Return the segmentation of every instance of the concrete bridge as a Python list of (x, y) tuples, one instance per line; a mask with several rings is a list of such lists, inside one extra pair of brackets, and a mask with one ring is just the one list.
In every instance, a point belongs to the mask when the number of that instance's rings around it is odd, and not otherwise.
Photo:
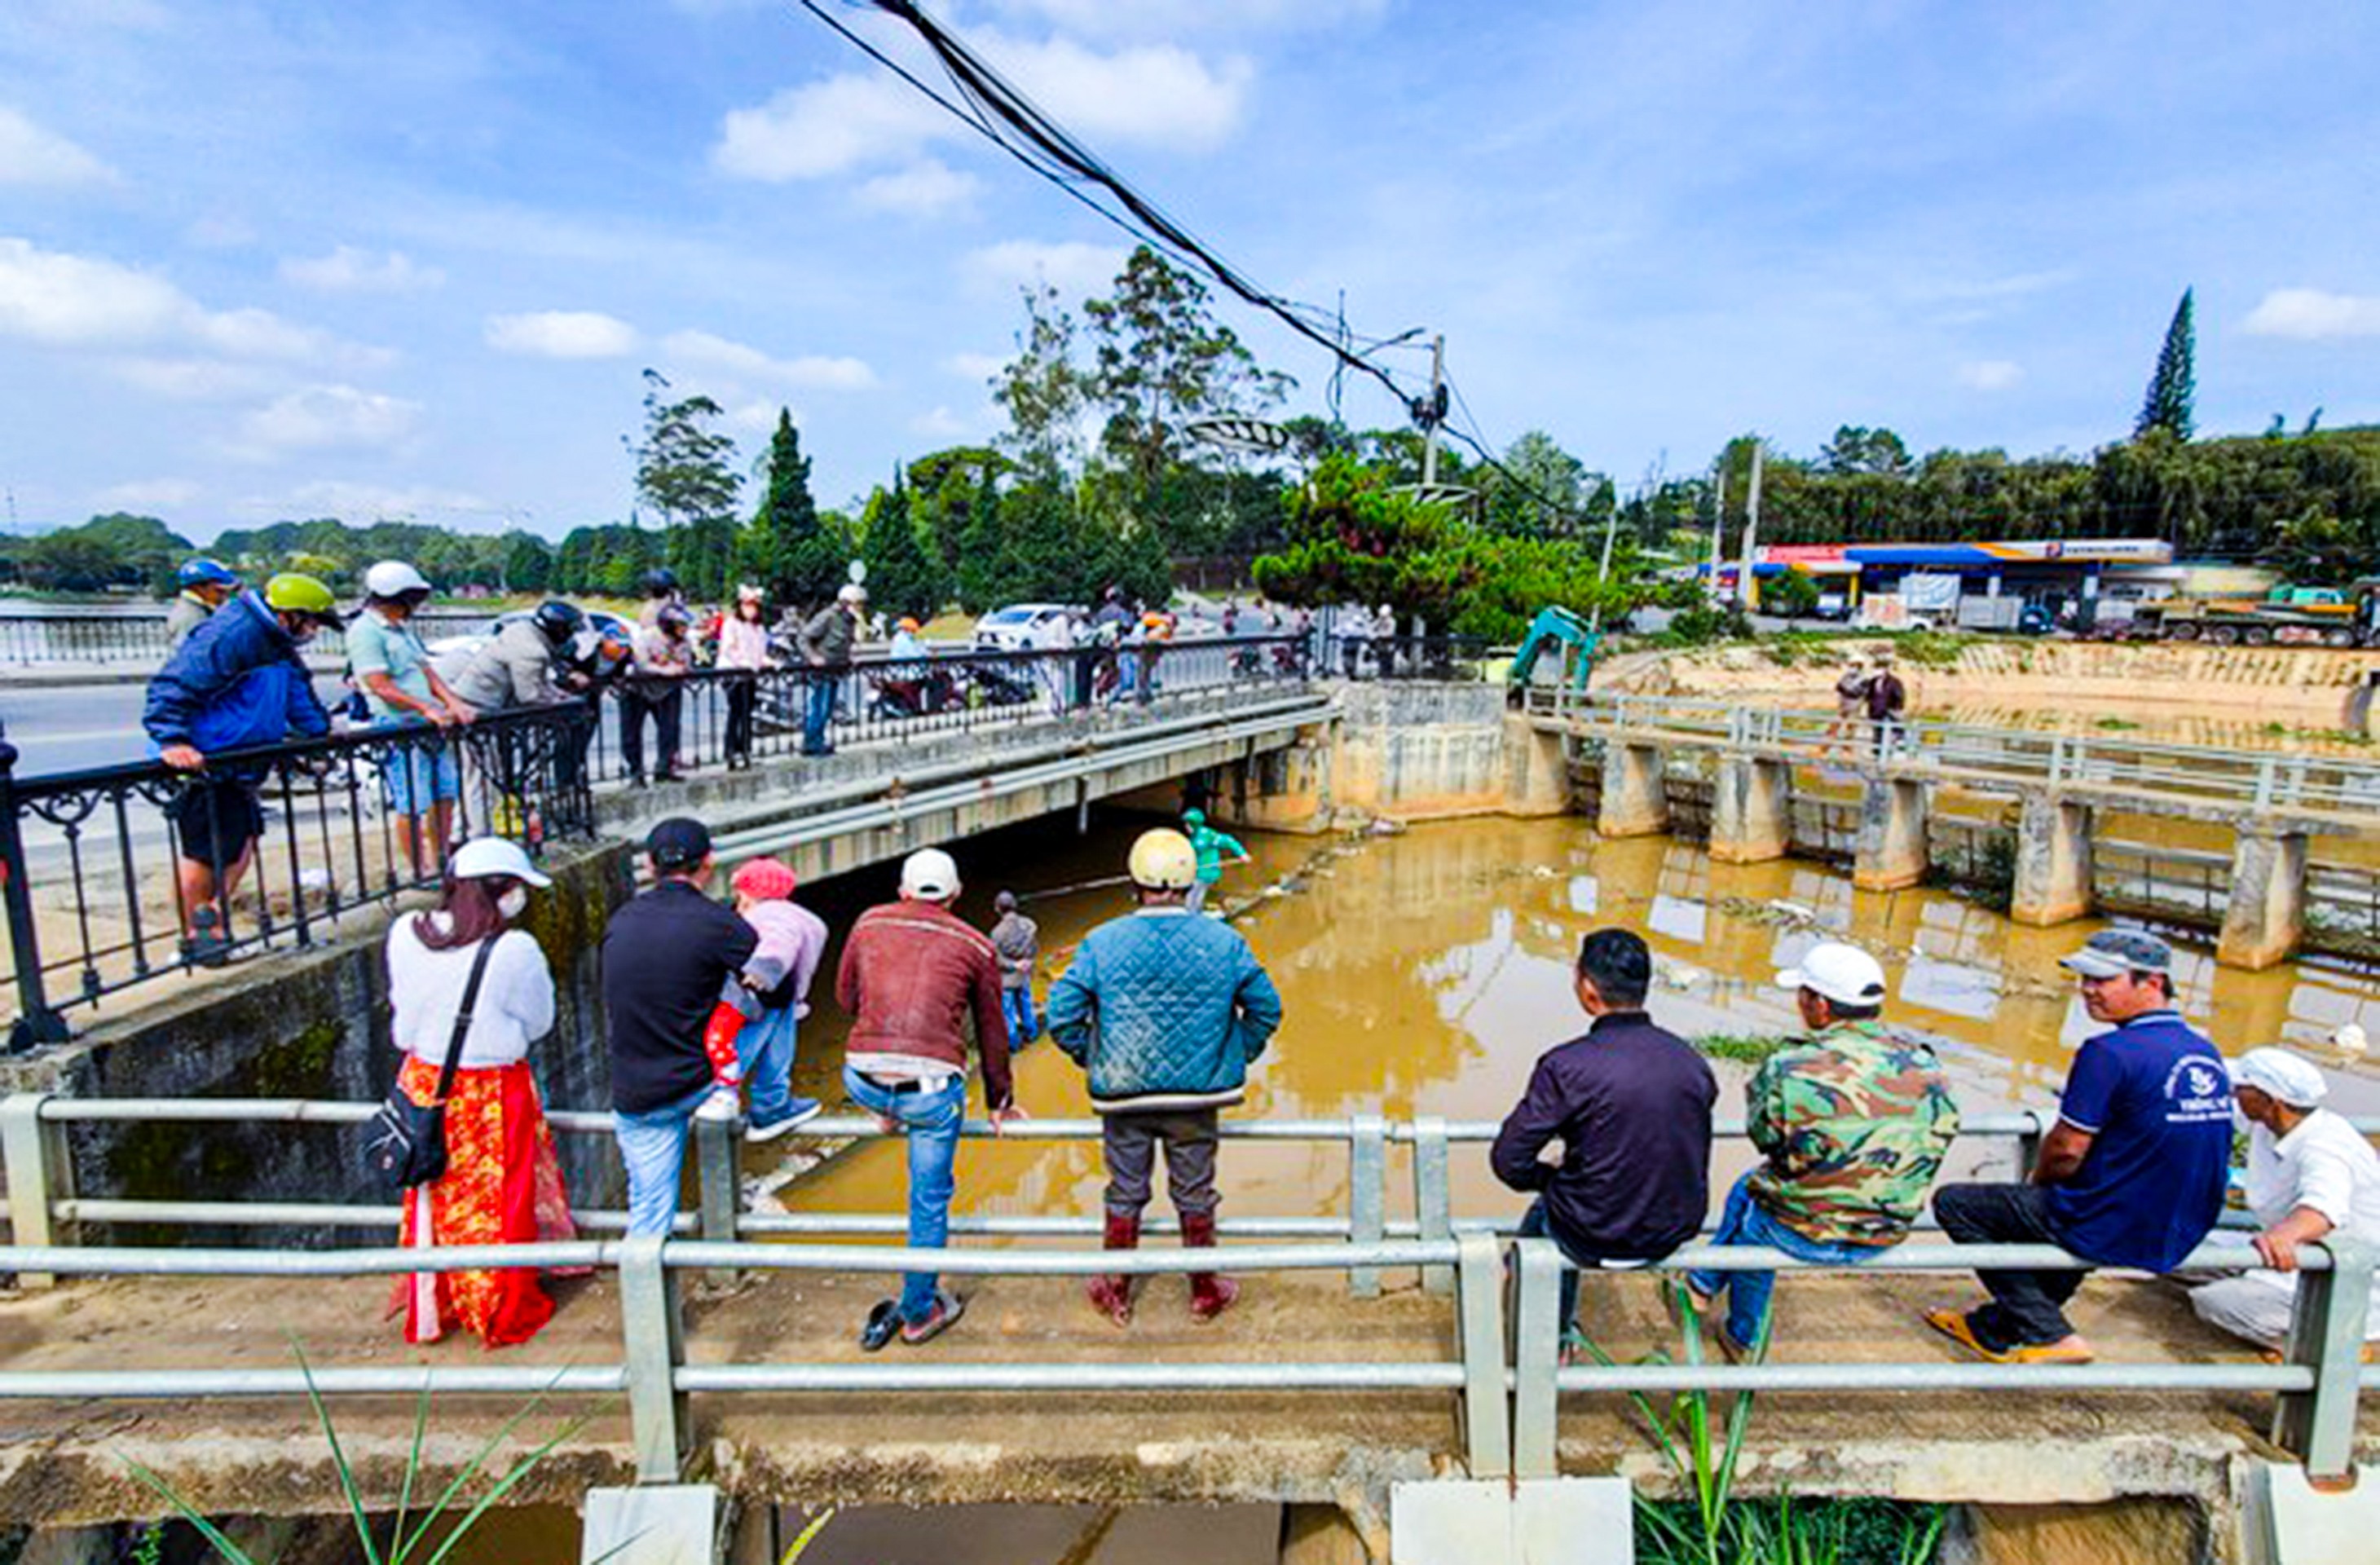
[(2309, 842), (2315, 838), (2380, 836), (2380, 764), (2350, 758), (2229, 750), (1924, 722), (1895, 725), (1883, 735), (1825, 713), (1670, 698), (1600, 697), (1538, 688), (1527, 694), (1527, 721), (1535, 731), (1564, 739), (1595, 792), (1597, 830), (1614, 838), (1662, 832), (1671, 827), (1674, 759), (1692, 757), (1709, 768), (1709, 854), (1722, 863), (1762, 863), (1793, 853), (1796, 795), (1848, 784), (1858, 801), (1852, 875), (1861, 890), (1888, 891), (1916, 885), (1928, 876), (1930, 830), (1939, 803), (1951, 795), (2016, 804), (2011, 918), (2040, 927), (2082, 918), (2094, 911), (2093, 848), (2105, 819), (2117, 813), (2217, 826), (2233, 838), (2217, 954), (2225, 964), (2258, 969), (2287, 960), (2306, 935)]

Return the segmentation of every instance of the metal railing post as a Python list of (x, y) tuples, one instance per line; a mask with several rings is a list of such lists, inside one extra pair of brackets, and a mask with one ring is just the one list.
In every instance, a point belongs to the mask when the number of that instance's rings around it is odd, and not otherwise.
[(1557, 1423), (1560, 1335), (1560, 1301), (1565, 1261), (1550, 1240), (1523, 1238), (1513, 1244), (1514, 1269), (1518, 1279), (1513, 1373), (1512, 1475), (1516, 1478), (1548, 1478), (1558, 1475)]
[[(1376, 1244), (1385, 1242), (1387, 1122), (1380, 1116), (1357, 1116), (1349, 1122), (1350, 1240), (1356, 1245)], [(1349, 1292), (1357, 1298), (1377, 1298), (1381, 1292), (1381, 1272), (1376, 1266), (1349, 1269)]]
[(2281, 1393), (2277, 1401), (2271, 1438), (2301, 1460), (2311, 1482), (2344, 1479), (2353, 1469), (2358, 1400), (2375, 1253), (2350, 1241), (2336, 1238), (2323, 1242), (2333, 1262), (2326, 1271), (2298, 1271), (2290, 1330), (2285, 1353), (2288, 1363), (2313, 1370), (2314, 1386), (2308, 1391)]
[(2269, 809), (2273, 805), (2275, 786), (2275, 760), (2269, 754), (2259, 760), (2256, 772), (2252, 807), (2260, 811)]
[(625, 1239), (619, 1253), (619, 1285), (631, 1431), (639, 1484), (675, 1484), (681, 1472), (687, 1424), (685, 1401), (675, 1387), (675, 1371), (684, 1363), (684, 1326), (675, 1278), (663, 1263), (663, 1236), (645, 1235)]
[[(706, 1242), (736, 1243), (742, 1188), (740, 1121), (696, 1119), (693, 1122), (697, 1155), (699, 1236)], [(737, 1279), (734, 1270), (714, 1271), (711, 1280), (730, 1284)]]
[(47, 1002), (38, 930), (31, 898), (14, 773), (18, 753), (14, 746), (0, 738), (0, 903), (4, 903), (18, 993), (18, 1017), (10, 1029), (8, 1048), (11, 1052), (23, 1052), (43, 1044), (66, 1041), (69, 1034), (64, 1020)]
[(2025, 1113), (2031, 1128), (2019, 1133), (2016, 1138), (2017, 1149), (2017, 1177), (2020, 1182), (2029, 1181), (2038, 1160), (2045, 1130), (2042, 1115), (2036, 1110)]
[[(1415, 1202), (1418, 1238), (1424, 1242), (1444, 1241), (1452, 1235), (1447, 1125), (1443, 1117), (1422, 1117), (1412, 1122)], [(1424, 1291), (1441, 1296), (1454, 1290), (1456, 1277), (1443, 1267), (1422, 1268)]]
[(1504, 1315), (1504, 1292), (1500, 1243), (1492, 1234), (1471, 1233), (1457, 1241), (1457, 1336), (1463, 1374), (1463, 1420), (1465, 1457), (1473, 1479), (1505, 1477), (1512, 1474), (1511, 1410), (1507, 1378), (1507, 1337)]
[[(42, 1121), (40, 1110), (49, 1095), (21, 1092), (0, 1100), (0, 1172), (5, 1172), (13, 1244), (43, 1247), (75, 1242), (71, 1225), (62, 1231), (53, 1219), (54, 1202), (72, 1197), (71, 1162), (63, 1125)], [(28, 1291), (53, 1288), (56, 1280), (51, 1273), (19, 1273), (18, 1285)]]

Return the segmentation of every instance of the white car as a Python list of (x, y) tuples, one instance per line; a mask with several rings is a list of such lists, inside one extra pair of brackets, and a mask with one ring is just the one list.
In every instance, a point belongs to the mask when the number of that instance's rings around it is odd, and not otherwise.
[(1044, 631), (1051, 622), (1067, 618), (1074, 611), (1064, 604), (1027, 604), (1003, 606), (981, 617), (976, 625), (974, 643), (977, 648), (1007, 651), (1031, 650), (1044, 644)]

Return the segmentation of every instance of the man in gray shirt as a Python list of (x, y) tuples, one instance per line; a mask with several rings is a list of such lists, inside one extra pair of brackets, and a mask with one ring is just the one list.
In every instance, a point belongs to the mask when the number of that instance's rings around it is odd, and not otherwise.
[(994, 908), (999, 916), (989, 935), (998, 960), (1003, 1013), (1008, 1023), (1013, 1047), (1020, 1049), (1033, 1040), (1040, 1030), (1033, 1001), (1032, 975), (1038, 957), (1038, 923), (1018, 912), (1018, 901), (1014, 892), (1003, 889), (995, 896)]

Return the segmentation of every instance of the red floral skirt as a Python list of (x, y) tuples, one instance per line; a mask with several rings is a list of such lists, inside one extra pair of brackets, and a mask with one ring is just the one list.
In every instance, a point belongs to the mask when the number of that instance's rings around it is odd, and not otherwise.
[[(551, 1134), (528, 1066), (520, 1062), (504, 1067), (459, 1071), (443, 1118), (449, 1164), (442, 1179), (405, 1194), (400, 1244), (406, 1247), (566, 1242), (577, 1236)], [(458, 1328), (475, 1332), (491, 1349), (528, 1341), (552, 1316), (553, 1306), (533, 1268), (412, 1273), (400, 1277), (390, 1310), (406, 1312), (405, 1339), (417, 1343), (434, 1341)], [(398, 1081), (416, 1103), (433, 1100), (439, 1069), (418, 1058), (407, 1058)]]

